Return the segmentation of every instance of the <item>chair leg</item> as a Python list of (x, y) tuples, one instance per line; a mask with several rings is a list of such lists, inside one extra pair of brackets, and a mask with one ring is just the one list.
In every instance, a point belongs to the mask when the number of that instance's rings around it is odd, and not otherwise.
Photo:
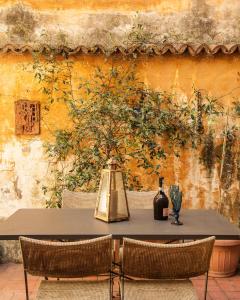
[(114, 242), (114, 262), (118, 263), (120, 259), (119, 255), (120, 245), (120, 240), (116, 240), (112, 241)]
[(110, 271), (109, 277), (110, 275), (109, 284), (109, 299), (111, 300), (113, 296), (113, 281), (112, 272)]
[(124, 274), (121, 274), (120, 277), (120, 281), (121, 287), (120, 291), (121, 291), (120, 295), (120, 299), (123, 300), (124, 300)]
[(207, 270), (205, 277), (205, 287), (204, 296), (204, 300), (208, 299), (207, 298), (207, 294), (208, 280), (208, 272)]
[(25, 269), (24, 271), (24, 275), (25, 285), (26, 299), (27, 300), (29, 300), (28, 283), (27, 277), (27, 273)]

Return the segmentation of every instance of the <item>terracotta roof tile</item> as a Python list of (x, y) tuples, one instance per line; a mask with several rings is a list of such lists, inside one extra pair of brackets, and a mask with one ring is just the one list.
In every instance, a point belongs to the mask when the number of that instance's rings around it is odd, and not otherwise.
[[(217, 45), (201, 44), (178, 44), (162, 44), (154, 45), (156, 44), (142, 45), (138, 46), (138, 45), (127, 48), (120, 46), (116, 46), (110, 49), (105, 49), (102, 45), (98, 45), (91, 47), (79, 46), (74, 48), (70, 48), (65, 46), (55, 49), (59, 54), (64, 52), (69, 55), (86, 54), (96, 55), (99, 54), (107, 55), (120, 54), (125, 56), (129, 56), (134, 54), (145, 55), (167, 55), (165, 54), (179, 55), (188, 54), (192, 56), (204, 55), (208, 55), (225, 54), (223, 55), (240, 54), (240, 44)], [(4, 47), (0, 48), (0, 52), (4, 53), (11, 52), (15, 54), (23, 54), (29, 52), (39, 51), (41, 53), (51, 50), (48, 45), (42, 45), (41, 47), (37, 47), (26, 45), (22, 46), (14, 44), (6, 44)]]

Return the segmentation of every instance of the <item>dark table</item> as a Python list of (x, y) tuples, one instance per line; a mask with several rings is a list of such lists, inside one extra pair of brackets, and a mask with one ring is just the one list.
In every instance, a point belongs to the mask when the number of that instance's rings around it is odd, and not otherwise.
[(171, 220), (165, 221), (157, 221), (153, 219), (153, 211), (148, 209), (134, 209), (130, 211), (131, 216), (129, 221), (118, 222), (109, 224), (94, 218), (94, 211), (91, 209), (66, 209), (21, 209), (17, 211), (2, 223), (0, 225), (0, 240), (16, 240), (20, 235), (42, 239), (80, 239), (97, 237), (109, 234), (112, 234), (114, 239), (119, 239), (123, 237), (129, 237), (139, 239), (162, 239), (166, 240), (175, 239), (198, 239), (210, 236), (215, 235), (217, 239), (227, 239), (240, 240), (240, 230), (226, 219), (213, 210), (182, 210), (180, 218), (184, 225), (181, 226), (171, 225)]

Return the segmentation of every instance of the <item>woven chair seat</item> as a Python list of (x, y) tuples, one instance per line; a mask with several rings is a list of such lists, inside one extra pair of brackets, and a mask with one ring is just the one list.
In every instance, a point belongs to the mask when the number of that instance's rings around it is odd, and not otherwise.
[(190, 280), (173, 280), (175, 281), (167, 280), (126, 280), (124, 286), (124, 300), (167, 300), (199, 300), (193, 286)]
[(58, 281), (54, 281), (42, 280), (37, 295), (36, 300), (92, 300), (96, 299), (101, 300), (109, 300), (110, 296), (109, 295), (109, 280), (89, 281), (83, 281), (85, 280), (77, 281), (66, 281), (62, 280)]

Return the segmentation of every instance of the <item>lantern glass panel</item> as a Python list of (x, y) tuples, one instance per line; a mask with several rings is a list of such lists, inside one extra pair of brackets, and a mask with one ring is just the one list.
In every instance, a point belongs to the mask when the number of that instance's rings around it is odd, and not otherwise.
[(101, 183), (99, 193), (99, 198), (98, 209), (99, 213), (101, 213), (107, 215), (108, 211), (108, 206), (109, 188), (109, 174), (108, 172), (104, 172), (104, 170), (103, 169)]
[(113, 219), (117, 219), (128, 218), (128, 211), (126, 195), (124, 187), (122, 171), (112, 171), (111, 178), (110, 199), (110, 219), (115, 220)]

